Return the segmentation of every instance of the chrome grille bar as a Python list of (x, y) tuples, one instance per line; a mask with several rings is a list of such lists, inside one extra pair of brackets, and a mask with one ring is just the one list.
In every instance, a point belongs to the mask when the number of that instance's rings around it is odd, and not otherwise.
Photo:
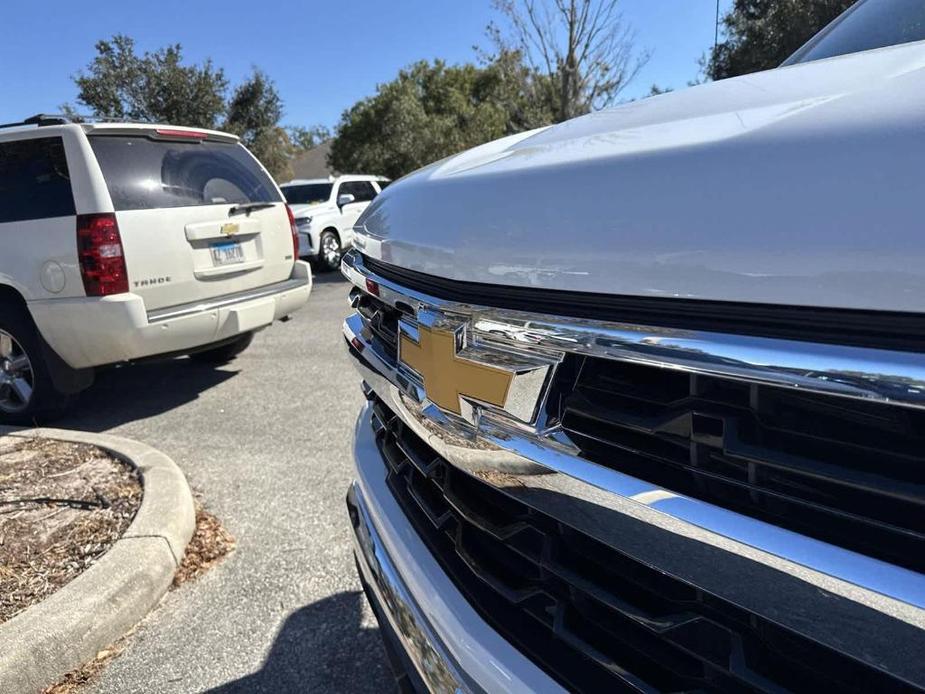
[(378, 297), (389, 305), (413, 312), (422, 306), (465, 317), (471, 321), (472, 330), (487, 342), (500, 341), (518, 347), (578, 354), (712, 375), (819, 393), (925, 409), (925, 355), (885, 350), (627, 324), (609, 323), (555, 316), (539, 315), (447, 301), (400, 286), (368, 269), (359, 253), (352, 251), (344, 257), (342, 269), (346, 277), (361, 290), (366, 291), (370, 281), (378, 287)]

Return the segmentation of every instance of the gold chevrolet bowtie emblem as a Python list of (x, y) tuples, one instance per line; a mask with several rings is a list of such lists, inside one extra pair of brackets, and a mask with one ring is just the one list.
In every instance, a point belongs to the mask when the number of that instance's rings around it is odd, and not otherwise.
[(221, 228), (221, 233), (227, 236), (231, 236), (237, 234), (240, 228), (238, 223), (228, 222), (230, 223), (224, 223)]
[(445, 411), (461, 414), (460, 395), (504, 408), (513, 377), (512, 373), (459, 357), (456, 348), (456, 336), (453, 332), (427, 328), (421, 324), (418, 330), (420, 340), (416, 342), (402, 332), (400, 338), (400, 360), (421, 376), (427, 397), (433, 403)]

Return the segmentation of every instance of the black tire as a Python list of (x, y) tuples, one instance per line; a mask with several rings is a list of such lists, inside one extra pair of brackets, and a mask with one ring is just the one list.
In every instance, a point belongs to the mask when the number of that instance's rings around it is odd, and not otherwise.
[(230, 362), (242, 352), (249, 347), (253, 340), (254, 336), (254, 332), (249, 332), (241, 335), (232, 341), (214, 348), (196, 352), (189, 354), (190, 358), (196, 361), (216, 365), (222, 365)]
[(327, 230), (322, 232), (319, 238), (319, 250), (315, 264), (318, 270), (324, 272), (331, 272), (339, 269), (343, 252), (339, 237), (335, 232)]
[(0, 423), (13, 424), (32, 424), (51, 420), (62, 415), (73, 400), (73, 396), (62, 393), (55, 386), (45, 362), (45, 347), (35, 326), (25, 309), (15, 305), (0, 305)]

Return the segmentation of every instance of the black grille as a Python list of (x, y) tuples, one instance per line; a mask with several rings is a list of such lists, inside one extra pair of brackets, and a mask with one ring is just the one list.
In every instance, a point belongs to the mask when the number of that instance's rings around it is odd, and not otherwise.
[(901, 688), (891, 677), (648, 566), (550, 518), (447, 463), (410, 430), (385, 405), (375, 398), (373, 425), (386, 466), (390, 488), (425, 542), (462, 593), (495, 629), (570, 690), (587, 691), (642, 690), (779, 691), (877, 691)]
[(367, 326), (372, 333), (372, 337), (382, 351), (393, 359), (397, 359), (397, 343), (398, 321), (402, 314), (399, 310), (391, 307), (372, 296), (354, 289), (356, 302), (355, 307), (365, 320)]
[[(808, 393), (722, 378), (570, 354), (558, 369), (549, 403), (550, 424), (560, 422), (586, 459), (658, 485), (804, 534), (918, 571), (925, 571), (925, 413), (904, 407)], [(397, 326), (401, 312), (374, 297), (360, 293), (357, 307), (378, 347), (394, 359), (397, 353)]]
[(569, 357), (559, 370), (550, 402), (551, 417), (560, 421), (584, 458), (669, 489), (918, 571), (925, 570), (925, 413), (896, 406), (820, 395), (640, 365), (583, 357)]
[[(658, 485), (904, 567), (925, 572), (925, 412), (887, 404), (860, 401), (616, 361), (569, 355), (558, 370), (549, 402), (550, 425), (560, 422), (586, 459)], [(397, 324), (402, 312), (369, 295), (360, 294), (358, 308), (379, 348), (394, 359), (397, 353)]]

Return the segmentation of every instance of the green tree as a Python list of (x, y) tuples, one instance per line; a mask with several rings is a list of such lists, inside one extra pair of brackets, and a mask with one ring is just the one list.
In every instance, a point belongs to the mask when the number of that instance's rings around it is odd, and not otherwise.
[(289, 164), (293, 151), (293, 147), (286, 130), (279, 125), (283, 112), (282, 101), (273, 82), (264, 72), (255, 68), (249, 78), (236, 88), (227, 106), (227, 117), (222, 128), (239, 136), (242, 142), (264, 165), (276, 178), (285, 178), (289, 172)]
[(289, 126), (285, 129), (294, 148), (297, 152), (309, 150), (331, 139), (332, 135), (330, 131), (326, 126), (319, 125), (309, 127), (299, 126)]
[(519, 50), (502, 50), (484, 64), (477, 97), (498, 106), (506, 115), (504, 134), (513, 134), (548, 125), (556, 120), (557, 110), (555, 85), (552, 80), (528, 66)]
[(714, 48), (707, 63), (705, 72), (711, 78), (716, 80), (777, 67), (819, 31), (855, 2), (853, 0), (735, 0), (733, 6), (723, 19), (724, 40)]
[[(97, 55), (86, 68), (73, 78), (78, 88), (78, 102), (90, 108), (96, 117), (147, 122), (162, 122), (208, 128), (215, 128), (225, 110), (225, 94), (228, 84), (223, 71), (207, 60), (200, 65), (183, 65), (181, 45), (177, 44), (140, 55), (136, 55), (134, 40), (127, 36), (118, 34), (108, 41), (99, 41), (96, 45)], [(64, 107), (72, 113), (77, 109)]]
[(421, 61), (400, 72), (395, 80), (378, 86), (376, 94), (357, 103), (343, 114), (332, 144), (329, 162), (335, 170), (383, 175), (396, 178), (431, 162), (502, 136), (550, 122), (551, 113), (536, 102), (534, 90), (542, 90), (542, 83), (533, 81), (529, 72), (514, 55), (506, 55), (503, 60), (481, 68), (472, 65), (450, 66), (439, 60), (432, 63)]
[[(208, 59), (200, 65), (184, 64), (181, 45), (177, 44), (140, 55), (136, 53), (134, 40), (118, 33), (107, 41), (99, 41), (96, 45), (97, 54), (86, 69), (74, 77), (78, 90), (78, 104), (91, 109), (93, 117), (222, 129), (236, 134), (275, 177), (285, 177), (289, 171), (289, 161), (299, 147), (280, 124), (283, 113), (282, 101), (273, 82), (264, 72), (255, 68), (250, 76), (235, 89), (230, 99), (226, 100), (229, 85), (222, 69), (215, 68)], [(80, 109), (66, 105), (64, 110), (75, 116)]]

